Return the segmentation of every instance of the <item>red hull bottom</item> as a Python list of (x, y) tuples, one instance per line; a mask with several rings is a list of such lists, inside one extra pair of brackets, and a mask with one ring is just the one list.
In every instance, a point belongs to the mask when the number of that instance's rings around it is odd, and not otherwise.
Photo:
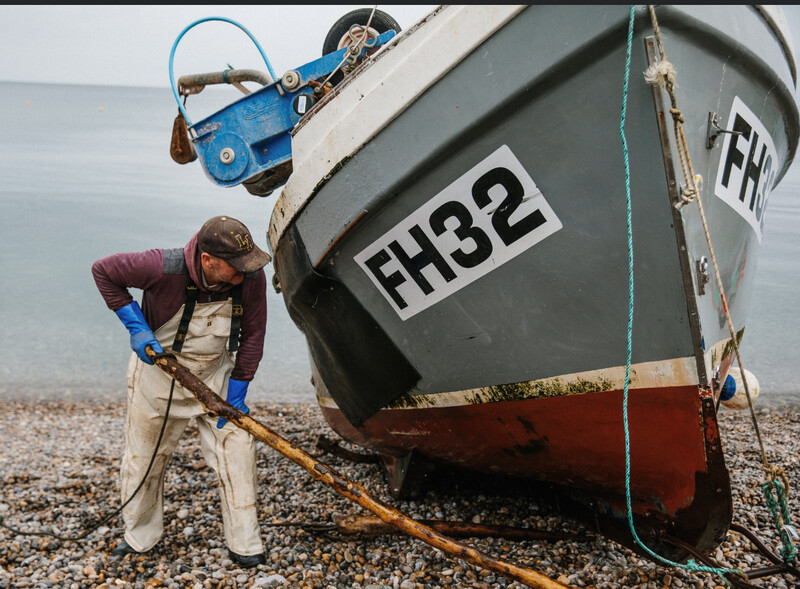
[[(625, 495), (626, 481), (622, 390), (566, 396), (443, 407), (381, 410), (358, 428), (353, 427), (337, 408), (321, 407), (328, 424), (343, 438), (387, 456), (401, 457), (411, 452), (428, 460), (485, 472), (528, 478), (575, 491), (594, 512), (600, 512), (619, 533), (602, 532), (612, 536), (628, 536)], [(631, 466), (630, 483), (634, 518), (640, 538), (654, 540), (653, 533), (668, 533), (704, 550), (712, 550), (725, 538), (732, 512), (728, 474), (725, 467), (712, 398), (701, 396), (697, 386), (630, 390), (628, 409)]]

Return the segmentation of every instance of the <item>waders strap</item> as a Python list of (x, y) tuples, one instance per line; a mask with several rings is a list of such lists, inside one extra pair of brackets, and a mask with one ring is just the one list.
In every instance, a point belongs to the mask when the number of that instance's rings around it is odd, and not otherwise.
[(172, 351), (180, 352), (186, 337), (191, 319), (193, 314), (198, 295), (198, 288), (193, 284), (189, 284), (186, 289), (186, 299), (184, 309), (172, 347)]
[(243, 307), (242, 303), (243, 297), (243, 291), (242, 284), (238, 284), (232, 291), (232, 306), (231, 329), (229, 341), (229, 350), (232, 354), (237, 351), (239, 346), (239, 338), (243, 313)]

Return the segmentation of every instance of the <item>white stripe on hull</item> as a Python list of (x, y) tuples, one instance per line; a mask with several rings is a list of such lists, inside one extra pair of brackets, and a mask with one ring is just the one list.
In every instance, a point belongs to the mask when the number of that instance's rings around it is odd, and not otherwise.
[[(609, 368), (563, 375), (519, 384), (517, 390), (524, 391), (517, 400), (550, 397), (589, 392), (599, 392), (624, 389), (625, 365)], [(631, 371), (630, 390), (640, 389), (674, 387), (698, 385), (698, 378), (695, 357), (687, 357), (660, 361), (647, 362), (633, 365)], [(399, 408), (432, 408), (451, 407), (491, 402), (494, 395), (492, 386), (452, 392), (414, 395), (411, 403), (400, 402), (395, 406), (390, 406), (386, 409)], [(708, 373), (712, 375), (712, 362), (721, 357), (721, 352), (730, 340), (724, 340), (719, 342), (706, 352), (705, 357)], [(317, 394), (318, 405), (327, 408), (338, 408), (333, 398)]]

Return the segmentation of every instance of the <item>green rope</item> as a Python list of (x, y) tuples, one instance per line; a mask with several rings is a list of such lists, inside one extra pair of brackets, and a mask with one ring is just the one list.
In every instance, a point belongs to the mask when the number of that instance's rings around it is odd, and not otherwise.
[(797, 551), (792, 542), (786, 526), (791, 526), (790, 516), (784, 488), (780, 481), (772, 480), (763, 484), (763, 489), (768, 507), (772, 513), (774, 521), (783, 545), (781, 551), (784, 560), (790, 563), (794, 561), (797, 555)]
[(632, 216), (630, 178), (629, 152), (624, 130), (626, 116), (628, 89), (635, 15), (635, 5), (631, 5), (629, 19), (621, 117), (619, 130), (624, 154), (627, 224), (629, 291), (629, 300), (627, 334), (627, 349), (625, 378), (623, 396), (623, 417), (625, 444), (625, 484), (628, 522), (631, 533), (637, 545), (653, 558), (669, 566), (683, 568), (691, 571), (717, 574), (727, 585), (728, 581), (722, 576), (727, 573), (743, 574), (741, 570), (700, 566), (691, 560), (684, 564), (671, 561), (655, 553), (641, 541), (634, 527), (631, 493), (631, 471), (630, 438), (628, 415), (629, 388), (632, 359), (632, 339), (634, 304), (634, 278)]

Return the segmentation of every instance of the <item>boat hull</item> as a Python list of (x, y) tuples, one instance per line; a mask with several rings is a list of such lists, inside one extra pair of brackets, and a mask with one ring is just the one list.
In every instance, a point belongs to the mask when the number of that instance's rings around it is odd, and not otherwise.
[[(627, 30), (627, 7), (529, 7), (446, 7), (335, 93), (297, 130), (296, 169), (277, 205), (269, 228), (277, 274), (291, 318), (306, 335), (320, 407), (332, 428), (348, 440), (398, 459), (412, 452), (431, 461), (552, 483), (574, 491), (607, 528), (630, 545), (624, 491), (630, 483), (634, 519), (644, 541), (677, 559), (686, 555), (656, 540), (659, 533), (673, 534), (706, 551), (723, 540), (731, 515), (731, 497), (714, 410), (715, 383), (725, 375), (732, 358), (725, 309), (739, 330), (745, 326), (768, 193), (790, 164), (797, 142), (797, 109), (788, 87), (794, 69), (752, 7), (659, 7), (669, 58), (676, 67), (694, 168), (708, 188), (703, 196), (727, 300), (697, 269), (710, 252), (696, 206), (679, 207), (682, 171), (670, 131), (669, 98), (662, 88), (646, 85), (639, 74), (659, 58), (645, 12), (637, 14), (627, 101), (626, 155), (619, 141)], [(712, 111), (727, 125), (750, 125), (748, 141), (723, 137), (707, 148), (706, 124)], [(391, 99), (408, 86), (408, 70), (423, 79), (418, 63), (430, 63), (435, 72), (401, 108), (392, 109)], [(440, 47), (442, 31), (479, 29), (474, 46)], [(630, 444), (624, 438), (627, 326), (633, 312), (628, 415)], [(738, 211), (729, 197), (735, 186), (754, 206)], [(627, 235), (627, 193), (632, 204), (632, 240)], [(633, 248), (633, 287), (628, 266), (629, 247)], [(626, 452), (631, 458), (630, 480), (625, 475)], [(753, 31), (736, 40), (732, 32)]]

